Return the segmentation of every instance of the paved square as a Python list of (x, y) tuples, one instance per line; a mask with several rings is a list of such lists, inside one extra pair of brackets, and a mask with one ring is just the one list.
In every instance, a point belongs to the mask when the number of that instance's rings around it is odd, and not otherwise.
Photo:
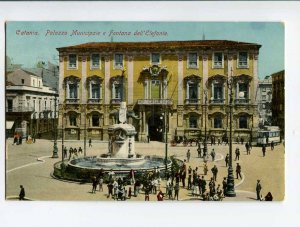
[[(46, 140), (38, 140), (33, 144), (12, 145), (12, 138), (7, 139), (6, 180), (6, 199), (17, 197), (19, 193), (19, 185), (24, 185), (27, 198), (34, 200), (71, 200), (84, 201), (93, 200), (97, 201), (106, 200), (114, 201), (111, 199), (107, 199), (107, 185), (104, 185), (104, 191), (91, 194), (92, 186), (90, 183), (84, 184), (62, 181), (55, 179), (51, 176), (53, 169), (53, 164), (61, 160), (61, 142), (58, 143), (59, 153), (59, 159), (51, 159), (53, 146), (53, 142)], [(234, 176), (237, 162), (241, 165), (243, 179), (239, 180), (235, 179), (235, 183), (237, 196), (233, 198), (225, 198), (224, 201), (256, 201), (256, 195), (255, 188), (257, 179), (261, 179), (262, 189), (262, 195), (265, 196), (270, 190), (275, 200), (283, 200), (285, 191), (284, 176), (284, 148), (282, 144), (275, 146), (273, 152), (268, 146), (265, 158), (263, 156), (260, 147), (253, 147), (250, 155), (246, 154), (245, 146), (240, 144), (233, 144), (233, 154), (236, 147), (239, 147), (241, 152), (240, 161), (233, 161)], [(212, 177), (211, 168), (216, 164), (219, 170), (217, 184), (222, 184), (223, 177), (227, 177), (227, 170), (224, 159), (230, 147), (223, 145), (208, 145), (208, 153), (214, 148), (216, 152), (216, 158), (214, 162), (208, 161), (208, 175), (204, 177), (207, 181)], [(169, 156), (174, 155), (177, 159), (185, 160), (187, 149), (191, 149), (191, 157), (190, 162), (186, 164), (194, 168), (198, 167), (200, 175), (203, 175), (203, 159), (197, 157), (197, 152), (195, 146), (184, 147), (182, 144), (175, 147), (168, 146), (168, 152)], [(164, 157), (165, 151), (165, 144), (158, 142), (151, 142), (149, 143), (136, 143), (136, 153), (144, 155), (156, 155)], [(107, 142), (98, 142), (94, 141), (93, 146), (87, 149), (87, 155), (98, 155), (107, 153)], [(196, 197), (191, 195), (191, 191), (184, 188), (180, 187), (179, 196), (179, 200), (196, 200), (201, 201)], [(64, 146), (71, 147), (83, 147), (83, 141), (66, 141)], [(144, 196), (143, 192), (136, 197), (132, 197), (128, 201), (144, 201)], [(165, 192), (166, 182), (163, 180), (161, 184), (162, 191)], [(150, 194), (150, 201), (156, 201), (156, 194)]]

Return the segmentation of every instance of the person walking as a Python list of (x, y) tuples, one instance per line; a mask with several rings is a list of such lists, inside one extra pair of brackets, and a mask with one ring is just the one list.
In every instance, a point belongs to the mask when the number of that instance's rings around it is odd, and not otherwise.
[(229, 154), (226, 154), (225, 160), (226, 168), (228, 166), (229, 160)]
[(213, 174), (213, 177), (214, 181), (217, 181), (217, 177), (218, 169), (216, 165), (214, 165), (214, 166), (211, 170)]
[(203, 167), (203, 171), (204, 175), (207, 175), (208, 170), (207, 163), (205, 162)]
[(206, 190), (206, 182), (204, 178), (204, 176), (202, 176), (201, 183), (201, 188), (202, 196), (205, 194)]
[(262, 187), (260, 183), (260, 180), (257, 180), (256, 189), (257, 196), (257, 200), (260, 200), (261, 199), (261, 195), (260, 195)]
[(92, 147), (92, 141), (90, 137), (89, 140), (89, 147)]
[(213, 148), (210, 154), (212, 158), (212, 161), (216, 160), (215, 159), (216, 154)]
[(200, 143), (199, 141), (197, 150), (198, 154), (198, 158), (201, 158), (202, 157), (201, 146), (201, 141)]
[(237, 160), (239, 160), (240, 152), (239, 148), (237, 147), (235, 151), (235, 156), (236, 154), (235, 158), (235, 162)]
[(95, 176), (93, 176), (92, 181), (92, 193), (96, 193), (96, 189), (98, 184), (97, 179)]
[(179, 185), (180, 184), (176, 183), (174, 189), (175, 194), (174, 195), (174, 200), (176, 197), (178, 201), (179, 199)]
[(189, 166), (188, 173), (188, 190), (190, 190), (192, 186), (192, 170), (191, 166)]
[(223, 184), (223, 192), (225, 196), (227, 189), (227, 180), (225, 176), (223, 179), (222, 186)]
[(111, 194), (112, 198), (113, 196), (113, 185), (111, 181), (110, 181), (107, 186), (108, 188), (108, 193), (107, 198), (109, 198)]
[(264, 145), (263, 144), (262, 149), (263, 157), (265, 157), (266, 150), (266, 146)]
[(187, 159), (187, 162), (189, 162), (191, 154), (190, 151), (190, 150), (189, 148), (186, 155)]
[(245, 146), (247, 155), (251, 154), (250, 153), (250, 149), (248, 141), (247, 143), (246, 141)]
[(274, 141), (271, 141), (271, 150), (274, 150)]
[(65, 158), (67, 158), (67, 147), (65, 145), (63, 152), (64, 159)]
[(240, 176), (241, 180), (242, 179), (241, 172), (241, 167), (238, 162), (236, 168), (236, 175), (238, 180)]
[(149, 185), (146, 185), (144, 189), (145, 195), (145, 201), (149, 201), (150, 199), (149, 192), (150, 194), (150, 189)]
[(83, 152), (82, 148), (80, 147), (79, 146), (78, 153), (82, 154)]
[(19, 200), (25, 200), (25, 190), (23, 186), (24, 185), (20, 185), (20, 191), (19, 196)]
[(73, 148), (71, 146), (69, 149), (69, 161), (71, 159), (73, 152)]

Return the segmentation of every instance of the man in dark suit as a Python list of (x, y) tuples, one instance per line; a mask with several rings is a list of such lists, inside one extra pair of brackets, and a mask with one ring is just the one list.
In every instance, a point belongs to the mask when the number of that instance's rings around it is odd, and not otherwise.
[(20, 187), (21, 189), (19, 195), (19, 200), (24, 200), (25, 198), (25, 190), (23, 186), (21, 184)]

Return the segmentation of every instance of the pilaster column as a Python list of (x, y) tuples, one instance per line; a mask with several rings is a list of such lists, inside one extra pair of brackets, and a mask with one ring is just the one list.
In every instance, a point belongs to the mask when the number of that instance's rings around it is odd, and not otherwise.
[(133, 61), (133, 57), (132, 55), (128, 55), (128, 87), (127, 91), (128, 97), (128, 105), (132, 105), (133, 103), (133, 88), (134, 90), (133, 79), (134, 68)]
[[(63, 113), (63, 104), (65, 100), (65, 96), (64, 79), (64, 57), (65, 56), (61, 55), (59, 57), (59, 91), (58, 89), (59, 96), (58, 101), (59, 99), (59, 116), (61, 116)], [(60, 128), (62, 128), (62, 122), (60, 117), (59, 117), (58, 126)]]
[(81, 85), (81, 101), (82, 99), (81, 103), (86, 104), (87, 102), (87, 97), (86, 93), (87, 95), (86, 89), (87, 91), (85, 84), (86, 86), (87, 70), (87, 56), (88, 55), (84, 54), (82, 56), (82, 70), (81, 75), (82, 73), (81, 83), (82, 87)]
[(108, 105), (109, 103), (110, 105), (110, 58), (107, 54), (105, 57), (105, 69), (104, 86), (104, 103)]
[(180, 53), (178, 55), (178, 105), (183, 105), (183, 55), (184, 54)]
[(257, 90), (258, 82), (258, 51), (254, 53), (253, 60), (253, 92), (251, 94), (251, 103), (253, 104), (257, 104), (256, 98), (255, 95)]
[(207, 54), (203, 54), (202, 59), (203, 69), (203, 73), (202, 88), (203, 88), (202, 93), (203, 94), (202, 97), (202, 102), (204, 105), (205, 101), (204, 90), (206, 90), (207, 87), (206, 87), (208, 79), (208, 56)]

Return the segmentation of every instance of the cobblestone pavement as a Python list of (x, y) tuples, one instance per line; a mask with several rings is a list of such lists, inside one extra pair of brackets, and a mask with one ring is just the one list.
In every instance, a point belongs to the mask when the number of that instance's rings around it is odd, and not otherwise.
[[(53, 170), (53, 164), (60, 160), (61, 156), (61, 142), (58, 143), (59, 153), (59, 159), (52, 159), (53, 142), (48, 140), (38, 140), (33, 144), (12, 145), (12, 139), (8, 139), (7, 144), (6, 165), (6, 198), (13, 198), (19, 194), (19, 184), (24, 185), (26, 192), (26, 197), (33, 200), (77, 200), (81, 201), (98, 200), (113, 200), (106, 198), (107, 188), (104, 184), (104, 192), (91, 193), (92, 185), (57, 180), (51, 177), (51, 173)], [(237, 196), (233, 198), (225, 198), (224, 201), (256, 201), (255, 187), (257, 178), (261, 180), (262, 188), (262, 195), (265, 196), (269, 191), (273, 193), (274, 200), (282, 200), (284, 197), (284, 148), (282, 144), (276, 146), (272, 152), (268, 146), (265, 158), (262, 155), (261, 148), (257, 147), (253, 147), (250, 155), (246, 155), (245, 146), (240, 144), (233, 144), (233, 154), (236, 147), (239, 147), (241, 152), (240, 160), (233, 161), (234, 173), (235, 175), (235, 167), (237, 162), (241, 165), (242, 169), (243, 179), (239, 180), (235, 179), (236, 191)], [(219, 170), (217, 182), (222, 185), (222, 179), (227, 176), (227, 170), (224, 159), (229, 150), (228, 146), (222, 145), (208, 145), (209, 153), (213, 147), (217, 155), (215, 162), (209, 161), (208, 166), (209, 171), (205, 179), (209, 180), (212, 175), (210, 169), (216, 164)], [(179, 145), (175, 147), (168, 146), (168, 155), (175, 155), (178, 159), (185, 160), (187, 148), (191, 150), (191, 161), (188, 163), (192, 168), (199, 167), (198, 173), (203, 174), (203, 160), (197, 157), (196, 146), (188, 147)], [(164, 157), (165, 153), (165, 144), (158, 142), (152, 142), (148, 143), (135, 143), (136, 153), (144, 155), (158, 155)], [(92, 147), (87, 147), (87, 155), (97, 155), (107, 153), (107, 142), (94, 142)], [(199, 198), (193, 197), (189, 191), (181, 187), (179, 194), (179, 200), (184, 201), (199, 200)], [(66, 141), (64, 146), (71, 147), (83, 147), (83, 141)], [(131, 197), (130, 201), (141, 201), (145, 199), (143, 193), (136, 197)], [(156, 201), (156, 195), (150, 194), (150, 201)], [(161, 188), (165, 193), (165, 181), (162, 181)]]

